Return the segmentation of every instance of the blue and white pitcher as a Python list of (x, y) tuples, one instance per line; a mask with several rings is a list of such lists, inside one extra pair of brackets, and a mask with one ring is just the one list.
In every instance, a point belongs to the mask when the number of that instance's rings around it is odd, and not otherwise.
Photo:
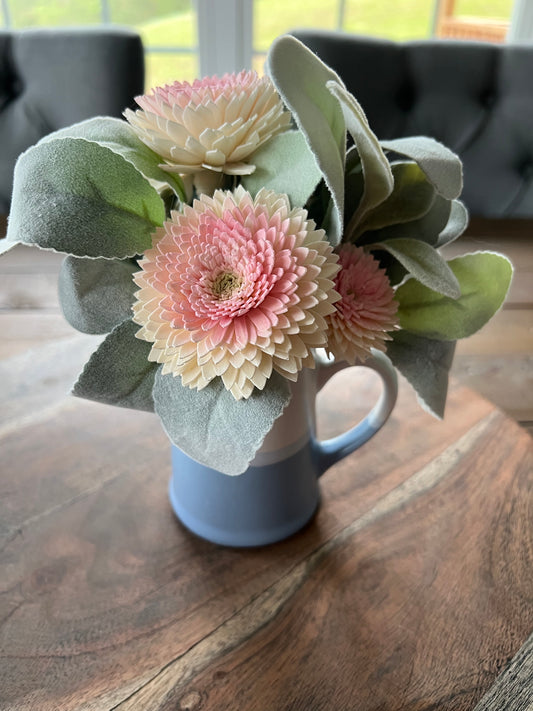
[(365, 443), (385, 424), (395, 404), (397, 395), (397, 375), (388, 358), (377, 351), (363, 364), (379, 373), (383, 386), (380, 398), (368, 415), (357, 425), (343, 434), (322, 442), (315, 438), (315, 400), (318, 390), (342, 365), (326, 363), (301, 371), (297, 383), (291, 383), (292, 398), (282, 415), (277, 419), (247, 470), (239, 476), (229, 476), (194, 461), (173, 444), (172, 449), (172, 475), (169, 488), (170, 501), (177, 516), (186, 527), (199, 536), (217, 544), (238, 547), (260, 546), (280, 541), (300, 530), (314, 515), (320, 502), (319, 479), (327, 469)]

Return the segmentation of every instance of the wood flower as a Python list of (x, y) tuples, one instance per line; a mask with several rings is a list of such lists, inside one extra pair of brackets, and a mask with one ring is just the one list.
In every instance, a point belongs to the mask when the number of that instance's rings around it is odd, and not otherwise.
[(178, 82), (153, 89), (151, 93), (135, 98), (141, 109), (134, 111), (127, 109), (124, 115), (142, 141), (165, 160), (161, 166), (165, 171), (183, 174), (194, 174), (206, 170), (233, 175), (249, 174), (256, 168), (249, 159), (252, 153), (273, 136), (289, 127), (290, 113), (285, 111), (279, 95), (268, 77), (260, 77), (253, 71), (242, 71), (237, 74), (226, 74), (220, 78), (214, 76), (196, 80), (192, 83)]
[(219, 376), (236, 399), (249, 398), (254, 388), (263, 389), (273, 370), (294, 381), (302, 367), (314, 365), (311, 349), (326, 346), (326, 319), (334, 310), (333, 302), (338, 298), (333, 281), (338, 270), (337, 259), (322, 230), (317, 230), (303, 208), (291, 209), (286, 196), (261, 189), (255, 199), (240, 186), (235, 192), (216, 191), (212, 198), (204, 195), (181, 213), (175, 213), (155, 234), (152, 248), (146, 251), (135, 281), (140, 288), (134, 308), (134, 321), (142, 326), (136, 336), (153, 343), (150, 358), (163, 364), (163, 372), (181, 376), (183, 385), (200, 389)]

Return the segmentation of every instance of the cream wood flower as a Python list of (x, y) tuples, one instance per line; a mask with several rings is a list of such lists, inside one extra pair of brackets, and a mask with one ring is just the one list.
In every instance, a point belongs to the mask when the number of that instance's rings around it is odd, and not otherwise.
[(209, 170), (234, 175), (250, 174), (256, 167), (248, 160), (253, 152), (269, 139), (289, 127), (290, 113), (285, 111), (277, 91), (268, 77), (259, 77), (254, 71), (243, 71), (237, 74), (226, 74), (220, 78), (214, 76), (196, 80), (191, 84), (178, 82), (153, 89), (151, 93), (135, 98), (141, 108), (137, 111), (125, 110), (124, 115), (142, 141), (164, 159), (163, 169), (169, 172), (188, 174)]
[(236, 399), (249, 398), (254, 388), (263, 389), (273, 370), (294, 381), (303, 366), (314, 367), (311, 349), (326, 346), (326, 317), (335, 311), (334, 302), (338, 299), (333, 280), (338, 270), (337, 259), (322, 230), (317, 230), (303, 208), (291, 209), (286, 196), (261, 189), (255, 199), (240, 186), (233, 192), (216, 191), (212, 198), (205, 195), (170, 218), (154, 235), (152, 248), (147, 250), (140, 264), (143, 270), (133, 277), (139, 288), (133, 308), (135, 322), (142, 326), (136, 336), (153, 343), (149, 359), (163, 364), (163, 372), (181, 376), (184, 386), (201, 389), (218, 376)]
[(386, 341), (391, 339), (387, 332), (395, 329), (398, 324), (397, 314), (398, 304), (394, 297), (394, 291), (385, 272), (371, 254), (366, 253), (362, 248), (349, 244), (343, 244), (339, 250), (339, 257), (341, 268), (335, 279), (335, 287), (342, 297), (335, 305), (335, 312), (327, 318), (328, 324), (328, 343), (327, 350), (338, 360), (344, 360), (352, 365), (359, 361), (364, 361), (371, 353), (371, 349), (386, 351)]

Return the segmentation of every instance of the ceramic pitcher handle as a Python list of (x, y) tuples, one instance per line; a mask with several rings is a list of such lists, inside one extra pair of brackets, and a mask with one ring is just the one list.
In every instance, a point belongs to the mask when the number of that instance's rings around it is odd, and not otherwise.
[[(346, 432), (336, 437), (326, 440), (316, 442), (321, 474), (334, 464), (360, 447), (378, 432), (388, 419), (395, 405), (398, 391), (397, 374), (388, 357), (379, 351), (374, 351), (372, 356), (364, 362), (364, 367), (368, 367), (376, 371), (381, 378), (383, 386), (380, 398), (365, 418), (355, 426)], [(334, 364), (323, 366), (324, 376), (322, 383), (342, 368)]]

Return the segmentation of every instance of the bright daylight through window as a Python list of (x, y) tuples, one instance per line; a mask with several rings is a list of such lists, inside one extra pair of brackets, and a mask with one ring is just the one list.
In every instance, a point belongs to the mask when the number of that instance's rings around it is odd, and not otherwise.
[[(201, 54), (210, 52), (211, 35), (205, 25), (215, 21), (212, 16), (223, 6), (233, 19), (224, 23), (224, 42), (237, 50), (251, 40), (253, 51), (252, 67), (262, 74), (265, 55), (274, 38), (289, 30), (305, 26), (385, 37), (395, 40), (424, 39), (437, 31), (439, 9), (452, 8), (454, 17), (472, 20), (479, 26), (507, 25), (519, 5), (527, 15), (532, 12), (530, 0), (469, 0), (356, 0), (260, 0), (49, 0), (45, 3), (40, 0), (0, 0), (2, 27), (12, 29), (52, 26), (90, 25), (110, 23), (131, 27), (141, 35), (146, 51), (147, 87), (177, 79), (190, 80), (202, 74)], [(205, 57), (202, 65), (212, 67), (212, 62), (205, 65)], [(215, 19), (220, 30), (220, 18)], [(236, 56), (248, 56), (237, 51)], [(199, 37), (205, 37), (204, 42), (199, 42)], [(524, 28), (524, 18), (519, 25)]]

